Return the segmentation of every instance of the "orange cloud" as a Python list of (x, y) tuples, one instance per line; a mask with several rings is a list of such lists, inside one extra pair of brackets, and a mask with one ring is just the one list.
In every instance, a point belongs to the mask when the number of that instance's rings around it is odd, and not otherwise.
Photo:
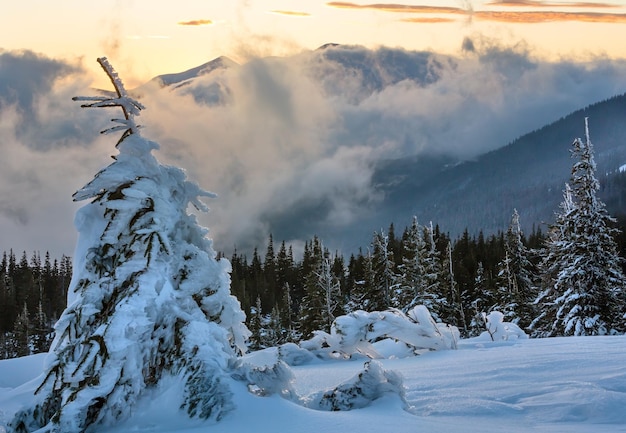
[(214, 23), (210, 20), (206, 19), (202, 19), (198, 20), (194, 20), (178, 22), (178, 25), (187, 26), (205, 26), (213, 24)]
[(327, 5), (331, 7), (346, 9), (370, 9), (388, 12), (411, 13), (437, 13), (460, 14), (466, 14), (465, 10), (456, 7), (434, 6), (411, 5), (393, 4), (372, 4), (360, 5), (348, 2), (328, 2)]
[(311, 16), (311, 14), (306, 12), (293, 11), (281, 10), (272, 10), (271, 13), (283, 15), (299, 17), (306, 17)]
[(617, 5), (605, 3), (580, 2), (560, 3), (554, 3), (538, 0), (504, 0), (500, 1), (494, 1), (485, 4), (492, 6), (497, 6), (518, 7), (522, 6), (527, 7), (543, 7), (558, 8), (562, 7), (573, 8), (571, 7), (580, 8), (619, 8), (619, 6)]
[(544, 11), (527, 11), (523, 12), (517, 11), (477, 11), (472, 14), (472, 18), (484, 20), (514, 23), (534, 23), (557, 22), (571, 21), (595, 23), (626, 23), (626, 14), (616, 14), (589, 12), (566, 12)]
[[(367, 4), (361, 5), (348, 2), (328, 2), (328, 6), (347, 9), (368, 9), (389, 12), (419, 14), (462, 15), (481, 20), (514, 23), (538, 23), (571, 21), (595, 23), (626, 23), (626, 14), (619, 14), (596, 12), (569, 12), (547, 11), (540, 10), (536, 11), (474, 11), (453, 7), (392, 4)], [(492, 2), (488, 5), (511, 6), (535, 6), (548, 7), (555, 6), (559, 7), (564, 6), (591, 7), (606, 8), (615, 6), (604, 3), (575, 2), (554, 4), (537, 0), (505, 0)], [(400, 21), (416, 23), (430, 23), (451, 22), (455, 19), (442, 17), (424, 18), (404, 18)]]
[(417, 23), (444, 23), (455, 22), (456, 20), (452, 18), (430, 17), (415, 17), (411, 18), (405, 18), (401, 20), (402, 22)]

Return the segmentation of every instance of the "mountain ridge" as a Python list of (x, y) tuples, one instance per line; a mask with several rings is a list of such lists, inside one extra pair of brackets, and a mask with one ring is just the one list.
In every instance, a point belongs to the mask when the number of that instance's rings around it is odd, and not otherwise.
[[(612, 182), (621, 164), (626, 161), (626, 129), (623, 125), (626, 118), (626, 92), (577, 110), (519, 138), (504, 146), (454, 167), (443, 168), (429, 181), (421, 185), (411, 184), (411, 171), (406, 172), (403, 183), (386, 189), (386, 203), (402, 214), (416, 213), (420, 219), (436, 221), (444, 229), (457, 235), (466, 229), (475, 234), (480, 230), (490, 234), (506, 228), (514, 209), (518, 210), (527, 230), (533, 225), (549, 223), (562, 198), (562, 191), (569, 180), (572, 163), (569, 151), (572, 142), (584, 134), (584, 118), (589, 117), (591, 141), (594, 145), (599, 180), (604, 184)], [(612, 202), (621, 194), (620, 190), (607, 191), (604, 187), (599, 194), (607, 201)], [(459, 212), (465, 209), (463, 222), (459, 223), (450, 210), (451, 202)], [(617, 214), (626, 214), (626, 208), (611, 206), (610, 211)], [(467, 214), (470, 208), (477, 212), (475, 218)], [(384, 179), (389, 175), (383, 171), (379, 171), (378, 176)], [(410, 201), (402, 199), (407, 197), (413, 197)], [(491, 202), (501, 203), (495, 206)]]
[[(302, 197), (290, 205), (264, 209), (258, 216), (276, 239), (306, 239), (316, 235), (324, 239), (332, 239), (333, 247), (350, 250), (369, 244), (372, 232), (393, 223), (398, 227), (409, 224), (414, 214), (422, 224), (431, 221), (455, 238), (466, 229), (473, 234), (483, 231), (486, 235), (505, 229), (515, 208), (519, 212), (523, 228), (527, 231), (536, 226), (544, 227), (551, 222), (561, 200), (563, 187), (569, 179), (572, 162), (568, 154), (571, 141), (584, 134), (584, 117), (590, 117), (591, 137), (596, 147), (596, 158), (601, 183), (612, 182), (611, 188), (603, 187), (601, 193), (611, 212), (626, 214), (620, 204), (621, 184), (615, 180), (617, 167), (626, 163), (626, 129), (623, 125), (626, 118), (626, 93), (619, 94), (552, 118), (546, 116), (544, 124), (501, 146), (497, 143), (488, 143), (484, 148), (495, 149), (466, 157), (450, 155), (445, 149), (438, 153), (407, 154), (398, 159), (388, 158), (372, 161), (371, 198), (351, 199), (359, 209), (358, 218), (347, 224), (327, 224), (334, 205), (332, 197)], [(458, 67), (457, 59), (426, 52), (411, 52), (390, 49), (368, 50), (361, 47), (327, 44), (307, 54), (293, 57), (327, 96), (345, 105), (347, 116), (335, 139), (343, 146), (357, 144), (359, 139), (381, 144), (393, 130), (385, 116), (373, 110), (362, 117), (353, 116), (362, 103), (368, 106), (389, 88), (404, 89), (406, 82), (418, 89), (431, 89)], [(196, 103), (209, 107), (235, 103), (240, 95), (230, 90), (229, 75), (212, 73), (232, 68), (247, 68), (245, 77), (256, 77), (249, 69), (263, 67), (263, 74), (271, 72), (269, 66), (260, 61), (237, 64), (224, 57), (219, 57), (199, 66), (179, 73), (161, 75), (150, 80), (162, 88), (192, 96)], [(390, 138), (411, 141), (419, 139), (431, 140), (433, 136), (419, 137), (419, 127), (401, 132), (412, 120), (408, 117), (399, 122), (389, 119), (400, 132)], [(463, 135), (464, 145), (471, 148), (478, 140), (472, 135)], [(482, 109), (470, 98), (461, 108)], [(436, 132), (455, 118), (443, 119)], [(272, 57), (271, 64), (291, 61)], [(485, 127), (503, 128), (487, 121)], [(526, 67), (532, 69), (537, 67), (525, 62)], [(552, 113), (553, 108), (540, 111)]]

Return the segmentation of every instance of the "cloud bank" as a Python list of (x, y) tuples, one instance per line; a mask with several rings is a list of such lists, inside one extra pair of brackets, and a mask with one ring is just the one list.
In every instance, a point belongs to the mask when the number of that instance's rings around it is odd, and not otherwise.
[[(626, 62), (596, 58), (593, 62), (563, 61), (555, 64), (536, 60), (525, 44), (505, 48), (478, 36), (464, 41), (465, 55), (447, 58), (433, 53), (330, 45), (323, 49), (283, 58), (257, 58), (163, 87), (154, 82), (141, 88), (142, 100), (146, 108), (139, 119), (145, 136), (162, 144), (156, 156), (164, 162), (185, 168), (190, 178), (220, 196), (208, 203), (212, 212), (198, 217), (208, 227), (218, 249), (229, 252), (234, 247), (244, 251), (261, 245), (271, 231), (276, 238), (298, 242), (331, 227), (338, 230), (356, 225), (379, 205), (381, 196), (372, 180), (378, 163), (391, 158), (443, 155), (462, 161), (504, 145), (522, 135), (586, 105), (626, 91)], [(71, 221), (78, 205), (71, 202), (71, 194), (85, 184), (115, 153), (115, 137), (99, 135), (115, 112), (81, 109), (70, 97), (94, 94), (80, 66), (27, 53), (4, 53), (0, 58), (0, 73), (13, 78), (29, 72), (34, 77), (15, 92), (0, 87), (0, 233), (4, 248), (49, 250), (57, 255), (72, 254), (76, 236)]]

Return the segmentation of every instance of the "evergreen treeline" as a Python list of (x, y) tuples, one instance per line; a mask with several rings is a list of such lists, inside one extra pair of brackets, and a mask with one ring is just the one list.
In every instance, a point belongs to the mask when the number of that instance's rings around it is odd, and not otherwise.
[(43, 263), (38, 252), (33, 253), (29, 260), (26, 252), (23, 252), (18, 262), (13, 250), (3, 253), (0, 268), (0, 359), (10, 358), (48, 351), (52, 338), (52, 325), (66, 307), (67, 297), (67, 289), (72, 275), (72, 262), (70, 257), (64, 256), (59, 260), (52, 260), (48, 252), (44, 255)]
[[(249, 327), (253, 334), (250, 348), (260, 348), (310, 337), (314, 330), (328, 330), (335, 317), (357, 310), (376, 311), (395, 308), (406, 311), (419, 304), (426, 305), (437, 320), (459, 327), (464, 336), (477, 335), (484, 330), (480, 313), (499, 310), (510, 320), (526, 328), (534, 317), (532, 311), (519, 311), (515, 306), (523, 300), (507, 298), (509, 293), (518, 292), (520, 284), (527, 284), (528, 297), (537, 296), (533, 284), (537, 277), (536, 268), (540, 260), (538, 250), (546, 239), (539, 228), (526, 237), (519, 230), (519, 221), (515, 212), (510, 230), (486, 237), (481, 233), (473, 237), (466, 231), (454, 241), (437, 226), (422, 226), (415, 220), (398, 235), (392, 223), (388, 229), (373, 233), (371, 245), (348, 258), (336, 252), (330, 252), (317, 236), (306, 242), (302, 258), (296, 261), (292, 248), (282, 241), (277, 249), (270, 235), (264, 255), (255, 249), (251, 257), (235, 252), (230, 259), (233, 267), (231, 291), (240, 301), (247, 315)], [(523, 302), (532, 305), (534, 298)]]
[[(512, 321), (530, 333), (530, 324), (541, 312), (535, 302), (541, 288), (541, 268), (549, 238), (537, 227), (527, 237), (520, 231), (519, 215), (514, 211), (508, 230), (490, 236), (472, 235), (466, 230), (458, 239), (452, 239), (436, 225), (420, 225), (415, 219), (401, 233), (397, 233), (394, 224), (373, 234), (371, 244), (346, 258), (341, 253), (329, 251), (318, 237), (307, 241), (301, 258), (295, 259), (293, 249), (283, 241), (277, 246), (270, 234), (264, 253), (255, 248), (251, 257), (235, 251), (232, 255), (231, 293), (238, 298), (247, 317), (247, 324), (252, 333), (250, 348), (257, 349), (308, 338), (316, 330), (328, 331), (335, 317), (357, 310), (376, 311), (395, 308), (406, 311), (419, 304), (426, 305), (435, 319), (458, 327), (464, 337), (479, 335), (484, 330), (484, 315), (495, 310), (501, 311), (507, 321)], [(12, 251), (3, 255), (0, 301), (2, 350), (0, 357), (8, 358), (46, 351), (50, 345), (52, 325), (66, 306), (67, 289), (71, 276), (71, 259), (66, 256), (52, 262), (47, 252), (43, 264), (36, 252), (28, 261), (25, 251), (18, 263)], [(621, 251), (626, 247), (626, 237), (617, 237)]]
[[(250, 348), (256, 349), (309, 338), (314, 330), (328, 330), (335, 317), (357, 310), (376, 311), (395, 308), (406, 311), (419, 304), (426, 305), (437, 320), (457, 326), (465, 337), (479, 335), (484, 329), (483, 315), (496, 309), (528, 332), (530, 324), (541, 312), (535, 301), (541, 289), (541, 268), (549, 239), (538, 227), (527, 237), (520, 231), (519, 216), (514, 211), (508, 231), (489, 236), (469, 234), (467, 230), (457, 239), (452, 239), (436, 225), (419, 225), (416, 219), (399, 234), (394, 225), (373, 234), (371, 244), (348, 257), (329, 251), (318, 237), (307, 241), (301, 258), (295, 259), (293, 249), (283, 241), (277, 246), (270, 234), (264, 253), (255, 248), (251, 257), (235, 251), (232, 255), (231, 293), (238, 298), (247, 317), (247, 324), (252, 333)], [(52, 325), (66, 306), (67, 289), (71, 276), (71, 259), (66, 256), (53, 261), (47, 252), (43, 264), (37, 252), (29, 260), (25, 251), (18, 262), (12, 251), (3, 254), (0, 283), (1, 338), (0, 359), (47, 351), (51, 340)], [(626, 236), (617, 236), (620, 251), (626, 247)]]

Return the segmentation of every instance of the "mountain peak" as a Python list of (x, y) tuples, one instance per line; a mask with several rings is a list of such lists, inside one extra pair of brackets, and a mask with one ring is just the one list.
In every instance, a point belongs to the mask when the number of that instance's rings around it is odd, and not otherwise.
[(181, 83), (190, 79), (205, 75), (219, 69), (226, 69), (239, 65), (235, 62), (226, 56), (221, 56), (201, 65), (182, 72), (159, 75), (151, 80), (151, 82), (155, 82), (159, 84), (160, 87), (165, 87)]
[(340, 44), (336, 43), (327, 43), (317, 48), (316, 51), (319, 51), (340, 46)]

